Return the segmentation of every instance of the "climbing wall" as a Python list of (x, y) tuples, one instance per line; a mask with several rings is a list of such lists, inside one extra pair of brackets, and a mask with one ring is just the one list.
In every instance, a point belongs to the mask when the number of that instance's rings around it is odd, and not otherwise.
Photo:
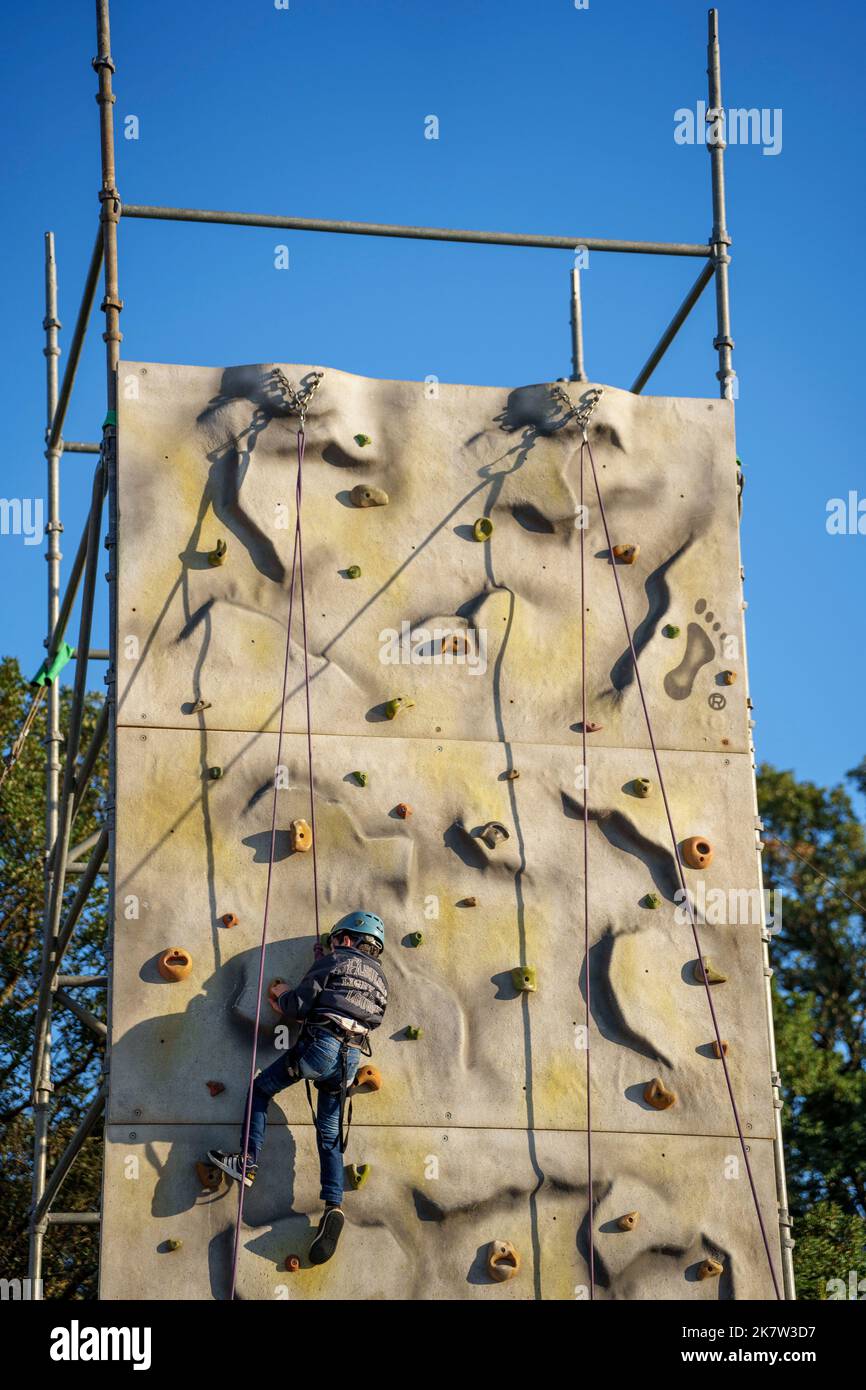
[[(377, 911), (387, 923), (388, 1014), (374, 1041), (382, 1088), (357, 1094), (347, 1164), (370, 1165), (365, 1183), (346, 1195), (347, 1225), (337, 1259), (313, 1269), (306, 1256), (320, 1211), (314, 1133), (301, 1087), (276, 1099), (258, 1182), (246, 1197), (238, 1279), (240, 1298), (583, 1299), (593, 1239), (597, 1297), (615, 1299), (766, 1299), (773, 1291), (687, 916), (678, 900), (675, 860), (598, 508), (579, 509), (579, 430), (548, 384), (512, 390), (364, 379), (327, 368), (309, 410), (302, 510), (320, 908), (323, 931), (354, 906)], [(103, 1298), (226, 1298), (238, 1190), (208, 1189), (196, 1167), (210, 1147), (238, 1148), (253, 1031), (295, 519), (296, 430), (280, 372), (269, 366), (218, 369), (120, 364), (117, 811), (109, 1095), (102, 1256)], [(745, 668), (732, 407), (728, 402), (637, 397), (606, 387), (589, 429), (614, 544), (640, 547), (616, 560), (678, 841), (699, 841), (703, 867), (685, 869), (695, 899), (716, 904), (699, 930), (773, 1260), (779, 1262), (754, 784)], [(302, 628), (296, 600), (277, 807), (276, 857), (265, 978), (298, 979), (313, 960), (313, 856), (291, 851), (290, 822), (310, 817)], [(581, 768), (580, 523), (586, 543), (588, 769)], [(585, 1011), (589, 988), (593, 1219), (589, 1220)], [(510, 1242), (521, 1267), (503, 1282), (489, 1272), (490, 1242)], [(590, 950), (584, 955), (583, 797), (588, 797)], [(264, 1003), (260, 1065), (276, 1058), (275, 1017)], [(159, 959), (170, 950), (189, 972), (165, 980)], [(297, 388), (315, 369), (287, 364), (279, 370)]]

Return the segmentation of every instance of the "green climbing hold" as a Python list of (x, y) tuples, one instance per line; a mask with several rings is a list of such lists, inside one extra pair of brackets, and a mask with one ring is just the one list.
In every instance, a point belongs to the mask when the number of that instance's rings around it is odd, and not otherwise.
[(387, 719), (394, 719), (401, 710), (413, 708), (415, 703), (412, 699), (406, 696), (397, 696), (388, 701), (385, 706), (385, 711)]
[(366, 447), (372, 443), (371, 437), (362, 433), (354, 435), (354, 440), (359, 447)]
[(361, 570), (359, 566), (354, 564), (347, 568), (346, 573), (347, 578), (354, 579), (361, 577)]
[(668, 638), (676, 638), (680, 633), (680, 628), (673, 624), (667, 624), (662, 630), (662, 635)]
[(481, 517), (476, 520), (473, 526), (473, 536), (476, 541), (481, 542), (488, 540), (492, 534), (494, 529), (492, 521), (487, 517)]
[(225, 540), (219, 539), (215, 548), (208, 553), (208, 560), (211, 566), (220, 566), (224, 563), (227, 552), (227, 546)]
[(58, 677), (61, 671), (75, 655), (75, 649), (64, 641), (52, 656), (46, 657), (35, 677), (29, 683), (34, 686), (40, 686), (51, 685)]
[(652, 782), (647, 777), (635, 778), (633, 784), (633, 788), (636, 795), (641, 798), (645, 798), (649, 796), (652, 789)]
[(173, 1252), (181, 1249), (183, 1243), (181, 1240), (172, 1238), (172, 1239), (167, 1240), (166, 1244), (169, 1251)]
[(213, 766), (208, 769), (208, 777), (212, 780), (219, 780), (223, 775), (223, 769), (218, 766)]
[(423, 1036), (423, 1031), (420, 1027), (409, 1025), (406, 1029), (406, 1035), (408, 1039), (417, 1040)]
[(661, 899), (659, 895), (655, 893), (647, 893), (644, 898), (644, 905), (650, 909), (657, 909), (661, 907)]
[(422, 945), (424, 940), (423, 932), (419, 931), (410, 932), (410, 941), (413, 946), (418, 947)]
[(352, 774), (359, 786), (367, 786), (369, 778), (367, 773), (363, 771), (354, 771)]
[(533, 992), (537, 991), (537, 973), (534, 967), (516, 967), (511, 972), (511, 977), (512, 983), (515, 989), (520, 992)]
[(728, 977), (714, 966), (708, 957), (703, 957), (703, 970), (701, 960), (696, 960), (693, 967), (693, 977), (697, 983), (704, 983), (704, 973), (705, 971), (707, 984), (718, 984), (726, 982)]
[(372, 1168), (370, 1163), (362, 1164), (349, 1164), (347, 1170), (350, 1184), (353, 1189), (357, 1190), (364, 1186), (369, 1178)]

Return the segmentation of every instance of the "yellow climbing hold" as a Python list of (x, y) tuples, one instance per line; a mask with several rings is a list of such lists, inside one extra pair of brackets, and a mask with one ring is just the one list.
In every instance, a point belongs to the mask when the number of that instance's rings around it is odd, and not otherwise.
[(214, 549), (208, 553), (208, 561), (211, 566), (220, 566), (224, 563), (227, 552), (227, 546), (225, 540), (219, 539)]
[(353, 1189), (358, 1190), (368, 1181), (372, 1167), (370, 1163), (362, 1164), (349, 1164), (347, 1170), (350, 1184)]
[(290, 830), (290, 839), (291, 847), (294, 852), (308, 852), (312, 846), (312, 832), (307, 822), (301, 818), (291, 821)]
[(511, 1242), (494, 1240), (489, 1245), (487, 1255), (487, 1271), (490, 1278), (497, 1282), (504, 1282), (513, 1278), (520, 1272), (521, 1264), (521, 1258), (517, 1250)]
[(387, 719), (394, 719), (400, 711), (409, 709), (415, 706), (414, 700), (407, 696), (397, 696), (388, 701), (385, 706), (385, 711)]
[(706, 973), (706, 979), (709, 984), (715, 984), (727, 982), (727, 976), (722, 972), (717, 969), (707, 957), (703, 957), (703, 971), (701, 965), (701, 960), (696, 960), (693, 967), (693, 976), (696, 982), (700, 983), (704, 983), (704, 970)]
[(515, 967), (511, 972), (512, 983), (515, 989), (520, 992), (537, 992), (537, 970), (532, 967)]
[(490, 538), (494, 529), (492, 521), (487, 517), (481, 517), (476, 520), (473, 526), (473, 536), (476, 541), (483, 542)]

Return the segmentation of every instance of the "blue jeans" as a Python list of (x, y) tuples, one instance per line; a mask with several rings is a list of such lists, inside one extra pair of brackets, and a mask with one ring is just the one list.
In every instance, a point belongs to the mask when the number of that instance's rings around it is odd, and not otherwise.
[[(253, 1085), (248, 1151), (248, 1162), (258, 1163), (266, 1131), (268, 1105), (273, 1096), (301, 1079), (313, 1080), (318, 1093), (316, 1123), (317, 1144), (320, 1162), (321, 1198), (327, 1203), (340, 1205), (343, 1195), (343, 1158), (339, 1146), (339, 1119), (341, 1068), (339, 1039), (322, 1029), (312, 1026), (305, 1030), (297, 1045), (259, 1074)], [(351, 1085), (358, 1069), (360, 1054), (357, 1048), (349, 1046), (347, 1062), (347, 1085)], [(240, 1143), (242, 1152), (244, 1139), (242, 1130)]]

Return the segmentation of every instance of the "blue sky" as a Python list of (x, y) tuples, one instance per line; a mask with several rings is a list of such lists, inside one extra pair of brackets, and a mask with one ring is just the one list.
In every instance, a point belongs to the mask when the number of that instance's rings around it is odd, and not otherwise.
[[(279, 11), (271, 0), (211, 0), (205, 5), (114, 0), (112, 22), (120, 196), (138, 202), (583, 236), (705, 241), (711, 228), (709, 161), (704, 148), (674, 142), (674, 112), (705, 98), (706, 7), (686, 0), (595, 0), (579, 11), (571, 0), (296, 1)], [(767, 156), (758, 144), (729, 147), (727, 169), (739, 451), (747, 470), (743, 531), (750, 669), (759, 756), (824, 783), (837, 780), (866, 754), (862, 690), (866, 668), (862, 613), (866, 536), (827, 534), (827, 499), (866, 489), (861, 439), (863, 267), (856, 240), (863, 221), (860, 60), (866, 23), (860, 4), (723, 0), (720, 11), (725, 106), (781, 109), (781, 151)], [(252, 361), (319, 361), (363, 375), (513, 385), (569, 374), (568, 254), (130, 221), (120, 227), (123, 354), (132, 359), (219, 365)], [(0, 107), (7, 132), (4, 233), (6, 329), (0, 341), (7, 427), (2, 496), (44, 496), (43, 231), (56, 231), (63, 342), (68, 344), (96, 226), (99, 159), (93, 4), (47, 1), (6, 16)], [(700, 267), (692, 260), (594, 254), (584, 280), (587, 370), (597, 380), (627, 388)], [(0, 536), (0, 583), (6, 598), (0, 647), (34, 672), (41, 660), (45, 621), (45, 546)], [(708, 293), (649, 386), (654, 394), (715, 395), (714, 302)], [(65, 433), (67, 438), (98, 439), (104, 411), (102, 315), (96, 314)], [(69, 455), (62, 463), (66, 569), (81, 529), (93, 460)], [(106, 645), (106, 604), (100, 594), (95, 643)], [(274, 246), (289, 245), (291, 270), (274, 270)], [(439, 140), (424, 139), (425, 116), (439, 117)], [(139, 139), (122, 138), (129, 115), (139, 117)]]

